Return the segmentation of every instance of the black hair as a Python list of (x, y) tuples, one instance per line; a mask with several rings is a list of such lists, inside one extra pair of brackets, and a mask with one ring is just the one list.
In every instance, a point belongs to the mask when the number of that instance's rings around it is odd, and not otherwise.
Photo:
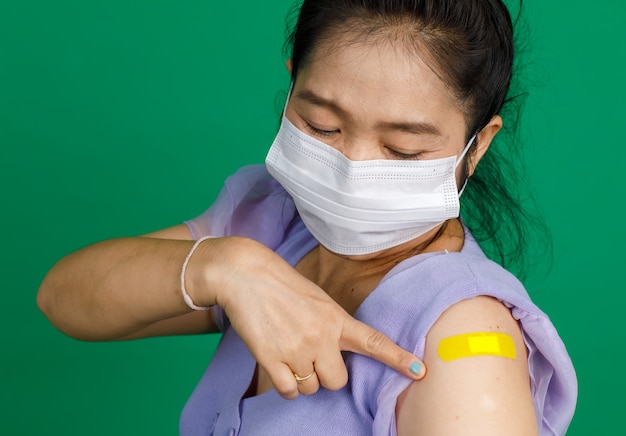
[[(533, 229), (543, 234), (544, 247), (550, 247), (547, 229), (535, 211), (531, 214), (523, 205), (533, 204), (531, 197), (522, 197), (519, 190), (523, 180), (517, 129), (524, 95), (519, 90), (511, 91), (515, 62), (514, 24), (506, 5), (500, 0), (303, 0), (295, 11), (297, 17), (285, 44), (285, 51), (292, 63), (292, 81), (296, 80), (299, 71), (310, 62), (315, 49), (325, 42), (348, 44), (368, 38), (384, 37), (397, 39), (399, 35), (417, 49), (417, 53), (452, 91), (465, 115), (467, 140), (485, 127), (494, 116), (499, 114), (506, 120), (504, 132), (497, 135), (472, 176), (462, 197), (461, 217), (488, 256), (522, 277), (526, 271), (528, 256), (528, 236)], [(468, 155), (475, 151), (476, 140)]]

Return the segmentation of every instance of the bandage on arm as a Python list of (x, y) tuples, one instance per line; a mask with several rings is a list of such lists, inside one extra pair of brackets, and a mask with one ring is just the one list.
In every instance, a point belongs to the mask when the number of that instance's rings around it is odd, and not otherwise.
[(444, 312), (427, 334), (424, 359), (428, 372), (422, 381), (414, 382), (400, 395), (396, 408), (398, 436), (437, 435), (453, 436), (490, 435), (524, 436), (537, 434), (537, 424), (530, 389), (526, 350), (518, 324), (506, 307), (496, 300), (488, 297), (479, 297), (457, 303)]
[(448, 337), (441, 340), (438, 347), (438, 355), (444, 361), (449, 362), (458, 359), (480, 356), (497, 356), (512, 359), (516, 359), (516, 351), (515, 344), (512, 337), (508, 334), (496, 332), (475, 332)]

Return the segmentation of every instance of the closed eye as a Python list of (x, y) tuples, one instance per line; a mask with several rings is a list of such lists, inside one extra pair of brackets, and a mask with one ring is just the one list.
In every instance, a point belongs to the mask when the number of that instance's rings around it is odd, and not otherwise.
[(422, 154), (422, 152), (410, 153), (403, 153), (399, 151), (389, 147), (385, 147), (392, 155), (400, 159), (411, 160), (411, 159), (415, 160), (419, 159)]
[(339, 130), (326, 130), (318, 128), (305, 121), (305, 125), (307, 129), (312, 135), (324, 138), (328, 138), (333, 136), (338, 133), (339, 133)]

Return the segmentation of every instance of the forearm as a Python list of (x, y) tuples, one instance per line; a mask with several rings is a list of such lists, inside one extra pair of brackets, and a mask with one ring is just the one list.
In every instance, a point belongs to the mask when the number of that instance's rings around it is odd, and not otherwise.
[[(367, 355), (391, 366), (412, 379), (424, 377), (424, 369), (417, 374), (410, 369), (418, 360), (379, 332), (353, 318), (324, 291), (297, 271), (279, 255), (259, 242), (243, 237), (211, 238), (198, 245), (186, 268), (185, 287), (193, 302), (199, 306), (219, 305), (227, 315), (231, 325), (269, 376), (276, 390), (286, 398), (295, 398), (299, 391), (294, 372), (307, 373), (314, 362), (317, 383), (301, 392), (311, 394), (320, 386), (337, 390), (346, 384), (347, 374), (341, 351), (350, 351)], [(58, 329), (69, 335), (82, 340), (119, 340), (153, 336), (214, 331), (215, 325), (208, 311), (191, 311), (182, 297), (180, 276), (183, 264), (195, 241), (139, 237), (101, 242), (66, 256), (48, 273), (41, 286), (38, 298), (39, 307)], [(178, 237), (160, 232), (158, 237)]]
[[(139, 237), (105, 241), (90, 246), (69, 255), (59, 261), (48, 273), (41, 285), (37, 301), (41, 310), (58, 329), (73, 337), (84, 340), (111, 340), (124, 338), (163, 320), (167, 320), (191, 312), (181, 297), (180, 280), (181, 266), (194, 241), (156, 239)], [(203, 289), (203, 301), (213, 303), (210, 289)]]

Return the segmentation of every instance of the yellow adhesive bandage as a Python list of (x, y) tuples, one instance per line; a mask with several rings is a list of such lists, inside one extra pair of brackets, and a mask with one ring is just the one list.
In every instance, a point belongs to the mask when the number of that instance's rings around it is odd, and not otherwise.
[(488, 332), (479, 332), (477, 333), (463, 334), (447, 338), (442, 340), (439, 345), (438, 352), (441, 359), (447, 362), (458, 359), (476, 356), (498, 356), (515, 359), (516, 355), (515, 345), (511, 336), (507, 334)]

